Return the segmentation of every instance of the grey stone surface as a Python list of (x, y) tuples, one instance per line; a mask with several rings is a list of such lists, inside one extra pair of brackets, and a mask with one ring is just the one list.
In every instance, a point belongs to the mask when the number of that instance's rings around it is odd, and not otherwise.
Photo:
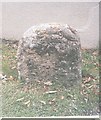
[(22, 38), (19, 42), (18, 51), (17, 50), (18, 63), (18, 67), (19, 79), (23, 80), (27, 82), (31, 82), (37, 80), (51, 81), (55, 81), (55, 80), (60, 82), (67, 86), (71, 86), (76, 84), (80, 82), (81, 78), (81, 62), (80, 39), (77, 33), (74, 29), (67, 25), (55, 24), (42, 24), (40, 25), (34, 26), (30, 28), (27, 32), (25, 32)]

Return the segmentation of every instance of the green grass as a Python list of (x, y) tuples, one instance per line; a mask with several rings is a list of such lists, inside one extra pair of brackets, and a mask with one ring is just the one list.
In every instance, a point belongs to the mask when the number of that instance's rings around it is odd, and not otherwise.
[[(6, 74), (8, 79), (6, 82), (2, 82), (2, 116), (5, 117), (29, 117), (58, 116), (68, 116), (97, 115), (98, 113), (98, 100), (99, 102), (98, 93), (98, 85), (99, 81), (98, 56), (97, 50), (82, 50), (82, 56), (83, 62), (82, 66), (83, 76), (82, 83), (80, 86), (80, 91), (78, 91), (78, 87), (76, 88), (67, 89), (59, 83), (58, 83), (54, 81), (51, 86), (44, 85), (44, 81), (40, 82), (35, 81), (33, 84), (28, 87), (24, 85), (19, 81), (17, 79), (17, 72), (16, 65), (17, 67), (16, 55), (16, 51), (17, 49), (12, 47), (12, 45), (9, 45), (3, 44), (2, 51), (3, 56), (2, 67), (2, 71), (5, 76)], [(58, 91), (55, 93), (51, 93), (53, 94), (45, 93), (48, 91)]]

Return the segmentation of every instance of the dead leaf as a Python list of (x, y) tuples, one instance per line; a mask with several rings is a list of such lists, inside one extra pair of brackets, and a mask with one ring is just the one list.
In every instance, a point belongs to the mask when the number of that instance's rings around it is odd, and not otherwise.
[(90, 76), (89, 78), (88, 78), (83, 82), (86, 83), (87, 83), (91, 81), (92, 80)]
[(55, 97), (54, 99), (49, 101), (49, 105), (51, 105), (55, 104), (55, 99), (56, 101)]
[(52, 102), (56, 101), (55, 97), (54, 99), (53, 97)]
[(44, 101), (39, 101), (43, 104), (46, 105), (46, 102)]
[(57, 93), (57, 91), (47, 91), (46, 94), (52, 94)]
[(16, 69), (15, 65), (14, 67), (10, 68), (13, 70)]
[(88, 87), (90, 89), (94, 86), (92, 85)]
[(49, 101), (49, 105), (52, 105), (52, 103), (53, 102)]
[(49, 90), (49, 86), (44, 85), (44, 91), (48, 91)]
[(73, 98), (73, 95), (72, 94), (68, 94), (67, 97), (68, 98)]
[(18, 99), (15, 101), (19, 102), (25, 99), (23, 98), (25, 97), (23, 97)]
[(64, 98), (64, 96), (61, 96), (62, 101)]
[(13, 76), (11, 76), (7, 79), (11, 80), (14, 80)]
[(30, 102), (30, 100), (29, 100), (24, 103), (26, 105), (28, 105)]
[(94, 51), (92, 54), (96, 56), (97, 54), (98, 56), (98, 51)]
[(50, 81), (46, 82), (43, 83), (46, 85), (51, 86), (52, 84), (52, 82)]

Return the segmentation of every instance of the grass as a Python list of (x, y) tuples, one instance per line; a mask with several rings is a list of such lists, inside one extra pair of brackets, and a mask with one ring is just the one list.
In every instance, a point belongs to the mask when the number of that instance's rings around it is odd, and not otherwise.
[[(88, 50), (82, 49), (82, 58), (83, 62), (82, 67), (82, 75), (83, 73), (82, 83), (80, 86), (80, 91), (78, 91), (78, 87), (74, 89), (74, 88), (67, 89), (59, 83), (55, 82), (55, 81), (50, 85), (46, 85), (45, 86), (44, 81), (38, 82), (40, 81), (35, 81), (34, 84), (33, 84), (28, 87), (24, 85), (19, 81), (17, 79), (17, 68), (16, 70), (17, 62), (16, 57), (17, 45), (15, 48), (13, 44), (3, 44), (2, 49), (3, 60), (2, 61), (2, 74), (7, 75), (7, 80), (6, 82), (2, 81), (2, 116), (5, 117), (33, 117), (60, 116), (82, 116), (89, 115), (87, 116), (94, 115), (98, 115), (99, 113), (98, 105), (99, 103), (98, 91), (99, 77), (99, 68), (98, 61), (99, 57), (98, 54), (98, 50)], [(52, 94), (47, 93), (47, 91), (56, 91), (56, 93), (50, 93)]]

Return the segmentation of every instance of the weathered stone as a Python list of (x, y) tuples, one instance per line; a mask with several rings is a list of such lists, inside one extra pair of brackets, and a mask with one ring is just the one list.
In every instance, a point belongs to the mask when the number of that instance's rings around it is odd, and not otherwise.
[(77, 84), (81, 79), (81, 61), (80, 44), (80, 40), (78, 34), (77, 36), (77, 32), (67, 25), (55, 24), (42, 24), (42, 25), (31, 27), (28, 31), (24, 33), (23, 37), (19, 42), (18, 50), (17, 54), (18, 58), (18, 68), (19, 78), (26, 81), (42, 80), (49, 81), (49, 80), (52, 81), (58, 80), (59, 81), (67, 86), (69, 86)]

